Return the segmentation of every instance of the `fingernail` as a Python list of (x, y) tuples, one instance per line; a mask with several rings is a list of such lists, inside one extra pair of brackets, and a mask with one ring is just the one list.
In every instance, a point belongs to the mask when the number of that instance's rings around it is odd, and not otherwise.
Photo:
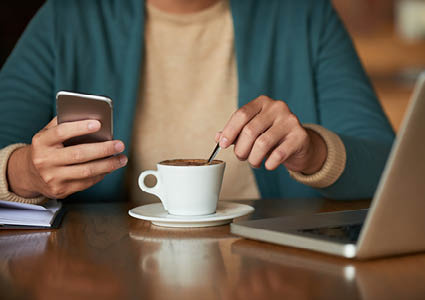
[(124, 144), (121, 142), (116, 142), (114, 145), (115, 150), (118, 152), (120, 152), (124, 151)]
[(215, 136), (215, 140), (216, 142), (219, 141), (220, 135), (222, 133), (218, 132), (217, 132)]
[(96, 121), (90, 121), (87, 126), (90, 131), (100, 128), (100, 122)]
[(125, 166), (127, 164), (128, 160), (129, 159), (125, 156), (121, 156), (123, 157), (120, 157), (120, 160), (119, 158), (121, 166)]
[(230, 145), (228, 145), (229, 143), (228, 139), (226, 137), (222, 137), (220, 140), (220, 147), (225, 148), (226, 148)]

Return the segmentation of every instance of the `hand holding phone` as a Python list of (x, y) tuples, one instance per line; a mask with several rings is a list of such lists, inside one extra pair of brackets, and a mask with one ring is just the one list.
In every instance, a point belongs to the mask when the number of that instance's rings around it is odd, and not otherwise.
[(103, 179), (105, 175), (127, 165), (127, 156), (118, 153), (123, 152), (125, 147), (122, 141), (110, 140), (98, 142), (89, 142), (65, 147), (63, 142), (70, 141), (82, 141), (75, 138), (80, 137), (95, 137), (94, 141), (98, 138), (104, 139), (104, 134), (98, 135), (104, 124), (108, 123), (104, 118), (100, 118), (104, 123), (95, 119), (63, 122), (59, 124), (56, 116), (48, 125), (33, 137), (31, 145), (16, 150), (10, 157), (7, 171), (8, 181), (10, 190), (23, 197), (35, 197), (41, 194), (50, 198), (63, 198), (75, 192), (85, 190)]

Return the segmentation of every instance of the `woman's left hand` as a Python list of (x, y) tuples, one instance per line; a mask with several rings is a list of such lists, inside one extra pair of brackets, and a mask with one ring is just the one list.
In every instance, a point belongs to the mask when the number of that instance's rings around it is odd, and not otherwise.
[(265, 167), (269, 170), (275, 170), (281, 163), (289, 170), (297, 172), (302, 172), (306, 174), (312, 174), (320, 170), (327, 156), (327, 148), (323, 139), (320, 135), (309, 129), (304, 128), (300, 123), (297, 117), (290, 111), (288, 106), (284, 101), (278, 100), (274, 100), (266, 96), (259, 96), (259, 97), (245, 105), (233, 113), (223, 130), (216, 135), (216, 141), (219, 141), (222, 148), (227, 148), (234, 143), (234, 153), (239, 160), (248, 160), (251, 165), (256, 168), (260, 167), (262, 162), (266, 157)]

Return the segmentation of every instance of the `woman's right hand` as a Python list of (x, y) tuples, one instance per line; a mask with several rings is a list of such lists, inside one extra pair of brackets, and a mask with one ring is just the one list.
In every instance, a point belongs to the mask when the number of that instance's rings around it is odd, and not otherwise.
[(12, 153), (9, 159), (7, 171), (9, 190), (22, 197), (30, 198), (43, 195), (49, 198), (62, 199), (75, 192), (87, 189), (103, 179), (105, 175), (114, 171), (126, 165), (128, 159), (124, 154), (113, 156), (124, 151), (125, 147), (122, 141), (117, 140), (64, 147), (63, 142), (73, 137), (99, 131), (101, 126), (100, 121), (88, 120), (57, 124), (56, 116), (49, 124), (33, 137), (31, 145), (20, 148)]

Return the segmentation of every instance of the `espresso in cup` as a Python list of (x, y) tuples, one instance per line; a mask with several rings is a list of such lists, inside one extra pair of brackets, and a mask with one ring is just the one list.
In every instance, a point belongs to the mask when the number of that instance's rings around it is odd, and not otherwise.
[[(208, 163), (209, 162), (205, 159), (174, 159), (172, 160), (166, 160), (159, 163), (160, 164), (164, 165), (177, 166), (200, 166), (207, 165)], [(218, 160), (213, 160), (213, 161), (208, 164), (217, 164), (222, 163), (222, 161)]]
[[(167, 160), (157, 163), (157, 170), (149, 170), (141, 173), (138, 180), (139, 186), (143, 191), (156, 195), (161, 201), (164, 207), (170, 214), (186, 216), (201, 215), (206, 215), (215, 213), (222, 183), (225, 166), (225, 162), (219, 160), (215, 160), (209, 164), (206, 159), (176, 159), (172, 160)], [(147, 175), (152, 175), (156, 177), (157, 182), (155, 186), (149, 187), (145, 185), (144, 180)]]

